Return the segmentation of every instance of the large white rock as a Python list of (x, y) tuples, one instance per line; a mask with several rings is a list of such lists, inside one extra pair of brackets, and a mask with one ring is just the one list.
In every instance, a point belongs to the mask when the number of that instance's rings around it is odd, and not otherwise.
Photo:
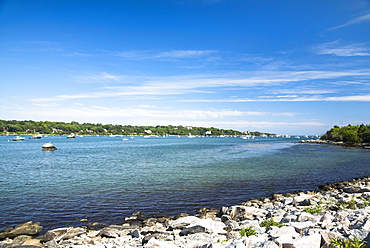
[(320, 248), (321, 240), (321, 235), (319, 234), (313, 234), (315, 235), (305, 236), (304, 237), (292, 240), (286, 243), (284, 243), (281, 245), (285, 248)]
[(177, 244), (176, 246), (172, 241), (161, 241), (154, 238), (151, 238), (148, 242), (144, 247), (147, 248), (178, 248)]
[(314, 195), (299, 195), (301, 196), (297, 196), (293, 198), (293, 204), (296, 205), (302, 205), (306, 206), (311, 204), (311, 203), (310, 199), (314, 197)]
[(210, 218), (206, 218), (208, 219), (200, 219), (197, 221), (188, 226), (188, 228), (190, 228), (196, 226), (201, 226), (205, 228), (206, 232), (211, 233), (222, 234), (226, 234), (227, 232), (227, 231), (223, 229), (227, 226), (226, 225), (220, 221), (216, 221)]
[(280, 228), (274, 228), (269, 231), (270, 236), (274, 239), (278, 238), (282, 236), (284, 236), (292, 238), (294, 237), (294, 238), (299, 236), (299, 234), (298, 234), (293, 226), (284, 226)]
[(314, 223), (310, 222), (312, 221), (307, 221), (305, 222), (291, 222), (290, 225), (294, 227), (296, 231), (297, 232), (301, 234), (303, 234), (306, 230), (308, 228), (315, 225), (314, 224)]
[(317, 222), (319, 218), (318, 216), (315, 216), (309, 213), (305, 212), (301, 212), (299, 216), (298, 217), (297, 221), (308, 221)]
[(194, 216), (186, 216), (188, 217), (183, 217), (170, 222), (169, 225), (170, 228), (177, 229), (181, 229), (185, 227), (187, 227), (191, 225), (200, 220), (201, 219)]

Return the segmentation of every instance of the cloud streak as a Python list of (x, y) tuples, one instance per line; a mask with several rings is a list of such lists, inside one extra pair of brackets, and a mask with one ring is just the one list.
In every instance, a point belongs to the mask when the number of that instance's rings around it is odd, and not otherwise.
[[(74, 99), (140, 96), (157, 96), (180, 95), (193, 93), (214, 94), (221, 91), (230, 90), (234, 88), (252, 89), (255, 88), (260, 90), (262, 88), (288, 84), (290, 88), (304, 82), (328, 80), (341, 80), (347, 77), (361, 77), (366, 78), (370, 76), (370, 71), (366, 70), (349, 70), (345, 71), (292, 71), (270, 72), (255, 72), (251, 73), (235, 72), (231, 74), (217, 75), (195, 75), (160, 77), (128, 77), (124, 75), (115, 75), (104, 72), (97, 75), (88, 75), (88, 79), (106, 82), (113, 82), (124, 85), (114, 86), (108, 86), (99, 88), (94, 92), (90, 92), (72, 95), (60, 95), (44, 98), (39, 98), (29, 99), (33, 102), (61, 101)], [(258, 99), (226, 100), (231, 102), (234, 101), (297, 101), (330, 101), (331, 98), (319, 97), (316, 96), (302, 97), (302, 95), (319, 95), (332, 93), (332, 91), (324, 89), (318, 84), (319, 90), (314, 89), (306, 90), (289, 90), (285, 92), (281, 90), (275, 92), (270, 88), (267, 89), (274, 95), (266, 97), (262, 95), (262, 98), (272, 98), (270, 99)], [(360, 101), (367, 101), (367, 97), (359, 98), (347, 98), (350, 100), (363, 99)], [(222, 100), (209, 100), (212, 101), (224, 101)], [(132, 83), (131, 78), (136, 83)]]
[(197, 59), (207, 57), (214, 54), (218, 53), (217, 51), (213, 50), (174, 50), (162, 52), (157, 52), (150, 50), (146, 50), (144, 51), (129, 51), (117, 52), (113, 54), (115, 56), (127, 59), (138, 60), (144, 60), (151, 59), (149, 60), (158, 59), (164, 60), (171, 59)]
[(352, 25), (364, 22), (366, 22), (370, 21), (370, 13), (365, 13), (367, 14), (364, 14), (356, 18), (352, 19), (341, 25), (336, 26), (329, 29), (330, 30), (338, 29), (341, 28)]
[(355, 43), (347, 45), (340, 45), (338, 39), (337, 41), (326, 43), (319, 45), (314, 48), (316, 54), (321, 55), (333, 55), (342, 57), (359, 56), (370, 56), (370, 48), (366, 47), (367, 43)]

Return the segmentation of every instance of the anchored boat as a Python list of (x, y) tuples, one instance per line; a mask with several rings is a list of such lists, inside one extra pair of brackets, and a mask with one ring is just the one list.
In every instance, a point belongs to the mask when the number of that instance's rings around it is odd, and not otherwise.
[(45, 150), (57, 150), (57, 149), (52, 143), (48, 142), (49, 143), (44, 143), (46, 144), (42, 145), (42, 149)]
[(20, 136), (17, 136), (11, 140), (15, 141), (22, 141), (26, 138)]

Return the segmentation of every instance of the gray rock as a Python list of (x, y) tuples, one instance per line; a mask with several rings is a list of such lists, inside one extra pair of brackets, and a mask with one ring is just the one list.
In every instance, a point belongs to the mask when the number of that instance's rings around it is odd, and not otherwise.
[(261, 247), (262, 248), (279, 248), (279, 247), (275, 242), (271, 241), (268, 241), (264, 243)]
[(180, 233), (180, 236), (183, 236), (191, 234), (206, 232), (206, 228), (202, 226), (198, 225), (193, 226), (188, 228), (184, 228)]
[(155, 239), (157, 237), (161, 236), (160, 235), (159, 233), (155, 233), (148, 235), (143, 238), (142, 241), (142, 245), (144, 245), (148, 243), (150, 241), (148, 240)]
[(233, 219), (228, 215), (224, 214), (221, 216), (221, 221), (224, 222), (231, 220)]
[(75, 228), (71, 227), (69, 228), (60, 228), (48, 231), (45, 235), (44, 235), (39, 239), (43, 242), (45, 242), (53, 240), (57, 242), (61, 240), (71, 239), (71, 238), (75, 237), (84, 233), (86, 233), (86, 229), (79, 227)]
[(128, 234), (131, 235), (132, 237), (139, 238), (141, 236), (140, 233), (141, 232), (137, 229), (136, 229), (132, 231)]
[(240, 226), (239, 226), (238, 222), (237, 222), (233, 220), (229, 220), (225, 222), (224, 223), (229, 230), (234, 230), (239, 229)]
[(370, 192), (370, 189), (362, 187), (356, 186), (348, 186), (350, 187), (346, 187), (342, 189), (344, 192), (349, 193), (361, 193)]
[(295, 215), (288, 215), (284, 217), (283, 217), (280, 222), (282, 223), (286, 223), (298, 221), (297, 220), (298, 217)]
[(102, 229), (99, 233), (99, 234), (101, 237), (112, 238), (118, 238), (120, 236), (119, 233), (120, 231), (114, 228), (106, 227)]
[(28, 235), (33, 236), (41, 232), (42, 228), (43, 228), (38, 221), (34, 223), (35, 222), (30, 221), (25, 223), (10, 227), (5, 229), (0, 232), (0, 240), (2, 240), (8, 237), (11, 238), (13, 238), (20, 235)]
[(350, 230), (350, 234), (349, 238), (354, 239), (352, 238), (357, 238), (361, 240), (365, 239), (369, 234), (370, 232), (368, 230), (360, 229), (352, 229), (354, 230)]
[(226, 213), (227, 214), (233, 219), (238, 221), (247, 220), (253, 220), (255, 216), (263, 216), (268, 213), (266, 210), (253, 207), (242, 206), (238, 205), (239, 206), (235, 206), (229, 207)]

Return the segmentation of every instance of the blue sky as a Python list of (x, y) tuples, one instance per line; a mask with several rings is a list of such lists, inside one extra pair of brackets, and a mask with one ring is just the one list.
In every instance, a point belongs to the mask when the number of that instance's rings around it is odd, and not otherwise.
[(313, 0), (291, 1), (221, 0), (110, 0), (103, 1), (48, 0), (1, 0), (0, 8), (0, 119), (17, 120), (54, 121), (132, 125), (185, 125), (288, 134), (322, 134), (334, 125), (361, 124), (370, 124), (370, 2), (366, 0), (339, 0), (323, 1)]

